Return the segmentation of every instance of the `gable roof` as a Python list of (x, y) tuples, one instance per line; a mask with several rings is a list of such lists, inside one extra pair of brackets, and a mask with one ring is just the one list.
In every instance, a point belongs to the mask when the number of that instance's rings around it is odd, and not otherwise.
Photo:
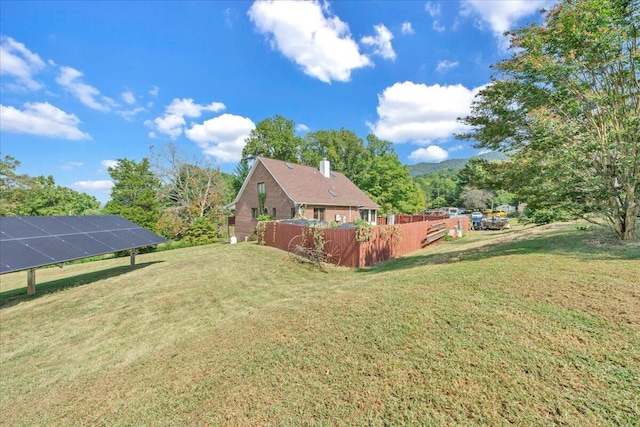
[(246, 184), (250, 179), (258, 163), (262, 164), (278, 183), (283, 190), (295, 204), (304, 205), (347, 206), (373, 209), (380, 209), (378, 205), (344, 175), (339, 172), (331, 171), (328, 179), (316, 168), (264, 157), (258, 157), (238, 194), (237, 201), (243, 191)]

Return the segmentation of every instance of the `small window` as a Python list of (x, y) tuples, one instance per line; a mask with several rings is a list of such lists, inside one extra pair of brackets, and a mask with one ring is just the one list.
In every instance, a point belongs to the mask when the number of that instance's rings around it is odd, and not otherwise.
[(291, 209), (291, 218), (295, 218), (296, 216), (296, 209), (297, 208), (293, 207)]
[(285, 165), (288, 167), (286, 168), (293, 169), (293, 167), (289, 162), (285, 162)]
[(258, 208), (251, 208), (251, 218), (253, 219), (257, 219), (258, 217)]
[(265, 183), (264, 182), (260, 182), (257, 184), (257, 188), (258, 194), (264, 194), (266, 191), (265, 187)]
[(314, 219), (320, 220), (323, 221), (325, 220), (325, 208), (314, 208)]
[(338, 197), (337, 193), (332, 189), (331, 189), (329, 190), (328, 190), (330, 194), (334, 197)]
[(274, 206), (272, 209), (272, 213), (271, 217), (272, 219), (276, 219), (276, 209)]

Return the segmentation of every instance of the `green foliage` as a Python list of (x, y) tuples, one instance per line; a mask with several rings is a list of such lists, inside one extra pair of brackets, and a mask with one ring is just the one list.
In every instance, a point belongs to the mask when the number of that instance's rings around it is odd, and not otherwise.
[(366, 168), (367, 160), (370, 156), (365, 147), (363, 140), (351, 131), (343, 128), (339, 130), (323, 130), (308, 133), (304, 138), (300, 153), (301, 162), (306, 165), (315, 167), (319, 166), (321, 160), (325, 158), (331, 162), (332, 169), (342, 173), (354, 182), (360, 177)]
[(353, 224), (356, 226), (355, 233), (356, 240), (361, 243), (369, 241), (373, 237), (372, 226), (367, 221), (360, 219), (356, 219)]
[(263, 120), (257, 124), (245, 141), (245, 145), (242, 152), (242, 158), (245, 160), (251, 160), (261, 156), (288, 161), (297, 162), (300, 148), (302, 142), (301, 138), (295, 135), (295, 124), (293, 120), (287, 119), (279, 115), (277, 115), (272, 118)]
[(414, 180), (425, 196), (426, 200), (425, 208), (435, 208), (447, 206), (459, 206), (459, 198), (460, 188), (458, 184), (458, 172), (450, 169), (445, 169), (441, 171), (419, 176)]
[(373, 135), (367, 135), (369, 157), (366, 167), (361, 176), (353, 180), (358, 187), (367, 193), (377, 203), (381, 206), (380, 214), (392, 213), (415, 213), (423, 210), (425, 206), (425, 199), (417, 184), (411, 178), (407, 168), (400, 162), (390, 142), (381, 140)]
[(73, 215), (98, 214), (100, 205), (95, 197), (82, 193), (77, 192), (69, 188), (56, 185), (53, 177), (19, 175), (14, 171), (21, 165), (18, 160), (10, 156), (5, 156), (0, 162), (0, 216), (7, 216), (11, 215), (24, 216)]
[(157, 226), (160, 215), (157, 193), (160, 187), (160, 182), (150, 169), (149, 161), (146, 157), (140, 163), (126, 159), (119, 159), (116, 165), (108, 169), (114, 183), (111, 194), (111, 199), (104, 208), (104, 212), (108, 214), (118, 214), (141, 226), (153, 231), (157, 231)]
[(234, 170), (233, 177), (233, 184), (234, 198), (239, 193), (242, 186), (245, 180), (249, 173), (250, 169), (249, 163), (246, 159), (242, 159), (236, 166)]
[(517, 30), (512, 34), (513, 56), (495, 66), (500, 75), (480, 93), (472, 108), (472, 114), (463, 120), (473, 131), (459, 137), (477, 140), (479, 147), (513, 151), (507, 178), (518, 185), (516, 193), (524, 197), (532, 210), (561, 211), (575, 215), (603, 214), (621, 240), (637, 240), (637, 218), (640, 213), (640, 66), (638, 27), (640, 20), (640, 1), (621, 2), (610, 0), (564, 0), (548, 12), (542, 25), (532, 25)]
[[(163, 184), (158, 194), (161, 205), (161, 214), (157, 229), (168, 238), (177, 239), (193, 236), (187, 232), (195, 226), (198, 231), (203, 227), (202, 223), (207, 222), (206, 228), (216, 229), (211, 234), (219, 237), (225, 230), (221, 229), (224, 222), (224, 204), (232, 201), (235, 196), (232, 189), (233, 176), (223, 173), (216, 167), (209, 163), (197, 158), (188, 158), (172, 144), (168, 144), (156, 152), (152, 147), (154, 171), (161, 180)], [(207, 237), (202, 240), (206, 242), (212, 240)]]
[(265, 192), (263, 193), (258, 193), (257, 198), (258, 196), (258, 211), (260, 216), (268, 215), (265, 212), (265, 204), (267, 197), (267, 193)]
[(221, 236), (218, 228), (209, 220), (206, 218), (200, 217), (195, 219), (186, 231), (184, 239), (190, 242), (201, 244), (213, 243), (219, 241)]

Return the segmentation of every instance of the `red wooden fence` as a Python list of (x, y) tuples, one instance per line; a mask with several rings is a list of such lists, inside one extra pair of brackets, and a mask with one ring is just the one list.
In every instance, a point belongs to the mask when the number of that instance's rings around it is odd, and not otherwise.
[[(435, 229), (433, 225), (444, 224), (447, 230), (459, 229), (464, 231), (468, 230), (468, 217), (464, 217), (438, 219), (416, 222), (400, 223), (393, 226), (377, 226), (371, 228), (372, 234), (366, 242), (357, 242), (355, 228), (322, 229), (324, 242), (333, 241), (340, 247), (342, 252), (340, 265), (350, 267), (362, 267), (410, 253), (423, 248), (428, 242), (427, 235), (432, 235)], [(289, 244), (296, 235), (308, 235), (307, 247), (314, 247), (311, 238), (311, 228), (298, 225), (276, 222), (268, 222), (264, 237), (264, 244), (287, 251), (289, 248)]]

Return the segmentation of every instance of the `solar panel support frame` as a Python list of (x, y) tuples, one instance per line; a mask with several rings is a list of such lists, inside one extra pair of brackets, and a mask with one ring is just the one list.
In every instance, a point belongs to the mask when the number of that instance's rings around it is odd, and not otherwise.
[[(21, 232), (14, 227), (10, 235), (5, 227), (0, 228), (0, 239), (5, 245), (15, 241), (26, 240), (31, 243), (17, 246), (30, 250), (35, 249), (34, 253), (41, 254), (37, 263), (27, 263), (21, 268), (11, 269), (10, 262), (3, 256), (0, 263), (1, 269), (0, 274), (27, 269), (27, 295), (34, 295), (36, 291), (36, 268), (48, 265), (56, 265), (61, 268), (66, 262), (92, 256), (125, 250), (130, 250), (130, 265), (135, 267), (135, 257), (139, 248), (146, 246), (152, 246), (167, 240), (117, 215), (96, 215), (77, 217), (75, 225), (80, 227), (78, 220), (82, 221), (89, 220), (88, 229), (83, 231), (79, 228), (72, 227), (70, 231), (67, 223), (63, 225), (68, 227), (63, 234), (51, 234), (41, 227), (43, 218), (46, 218), (49, 223), (60, 227), (60, 222), (73, 217), (55, 216), (47, 217), (0, 217), (9, 221), (10, 218), (14, 225), (18, 222), (26, 222), (30, 229), (23, 228)], [(112, 236), (119, 244), (123, 243), (129, 247), (111, 247), (112, 251), (102, 250), (84, 256), (64, 257), (56, 260), (50, 256), (48, 257), (42, 251), (51, 251), (52, 247), (43, 247), (31, 246), (34, 239), (55, 239), (57, 245), (74, 248), (73, 241), (65, 240), (80, 235), (88, 236), (97, 243), (101, 243), (96, 235)], [(28, 222), (35, 221), (35, 226)], [(8, 257), (12, 262), (15, 258)], [(132, 247), (133, 243), (140, 245)], [(6, 251), (0, 253), (6, 256)], [(45, 262), (49, 258), (52, 262)], [(105, 221), (110, 223), (100, 224)], [(18, 236), (14, 235), (17, 230)], [(6, 225), (6, 221), (1, 221)], [(11, 248), (15, 249), (16, 245)]]

